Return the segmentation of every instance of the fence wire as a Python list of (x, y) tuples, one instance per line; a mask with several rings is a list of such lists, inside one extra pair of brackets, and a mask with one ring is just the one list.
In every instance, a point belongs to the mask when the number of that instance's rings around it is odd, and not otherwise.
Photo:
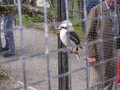
[[(116, 68), (117, 60), (119, 57), (119, 49), (117, 49), (117, 40), (120, 36), (118, 34), (114, 34), (114, 36), (112, 36), (113, 34), (112, 29), (110, 32), (111, 27), (115, 29), (117, 33), (118, 31), (119, 33), (119, 23), (120, 21), (119, 16), (120, 12), (118, 12), (119, 8), (117, 5), (117, 0), (114, 0), (114, 14), (110, 16), (110, 15), (106, 13), (104, 14), (103, 2), (105, 1), (101, 0), (98, 0), (99, 2), (99, 15), (98, 17), (89, 17), (87, 10), (87, 6), (90, 0), (83, 0), (80, 2), (74, 5), (82, 5), (82, 6), (78, 8), (80, 12), (72, 12), (71, 9), (71, 1), (67, 0), (65, 0), (66, 16), (66, 20), (70, 21), (72, 22), (72, 26), (79, 37), (81, 44), (75, 45), (74, 42), (71, 42), (69, 36), (67, 40), (68, 44), (68, 45), (62, 48), (58, 48), (58, 35), (60, 35), (53, 32), (57, 32), (56, 28), (58, 28), (61, 23), (62, 22), (50, 22), (48, 18), (48, 8), (46, 4), (47, 0), (43, 0), (43, 12), (44, 22), (34, 25), (28, 26), (24, 26), (22, 17), (21, 0), (17, 0), (18, 8), (18, 19), (19, 23), (18, 25), (13, 27), (14, 32), (15, 44), (15, 55), (11, 57), (6, 58), (1, 55), (5, 53), (1, 51), (0, 60), (0, 67), (1, 69), (0, 74), (6, 76), (5, 80), (0, 79), (0, 90), (65, 90), (64, 87), (65, 85), (62, 87), (59, 87), (59, 78), (69, 76), (69, 82), (66, 84), (69, 84), (69, 90), (119, 90), (120, 88), (120, 84), (115, 82), (115, 81), (118, 76), (116, 74)], [(61, 74), (57, 74), (59, 73), (58, 66), (60, 63), (58, 63), (58, 53), (60, 52), (64, 54), (68, 54), (68, 66), (68, 72), (63, 73)], [(92, 50), (88, 52), (88, 47), (94, 45), (98, 45), (100, 50), (96, 51), (99, 53), (99, 59), (100, 61), (93, 65), (88, 64), (88, 60), (89, 54), (92, 54)], [(91, 37), (90, 35), (88, 39), (88, 33), (89, 22), (92, 22), (91, 21), (96, 22), (97, 21), (102, 22), (98, 24), (94, 23), (93, 24), (91, 30), (95, 28), (95, 27), (99, 27), (99, 31), (97, 32), (98, 36), (98, 37), (94, 39), (95, 35), (97, 34), (92, 31), (91, 32)], [(78, 59), (74, 53), (71, 53), (71, 48), (73, 49), (72, 50), (77, 48), (81, 46), (84, 48), (79, 50), (78, 52), (80, 56), (79, 61)], [(5, 45), (4, 31), (4, 27), (1, 23), (1, 35), (3, 46)], [(104, 85), (109, 84), (107, 83), (114, 82), (114, 84), (111, 88), (113, 89), (104, 89)], [(107, 22), (107, 20), (111, 20), (111, 18), (114, 24), (112, 27), (110, 22)], [(114, 75), (111, 74), (112, 71), (115, 71)], [(51, 27), (54, 27), (54, 29), (51, 31)], [(111, 49), (111, 46), (114, 42), (114, 47), (113, 45)], [(106, 28), (104, 29), (104, 25), (106, 25)], [(111, 52), (113, 52), (113, 56), (112, 57)], [(66, 24), (69, 25), (68, 21)], [(62, 65), (65, 63), (63, 61)], [(104, 67), (109, 67), (105, 70), (106, 68)], [(89, 39), (93, 39), (91, 40), (87, 40)], [(96, 69), (92, 69), (95, 68), (96, 66)], [(95, 71), (100, 70), (97, 72)], [(101, 25), (100, 27), (98, 26)]]

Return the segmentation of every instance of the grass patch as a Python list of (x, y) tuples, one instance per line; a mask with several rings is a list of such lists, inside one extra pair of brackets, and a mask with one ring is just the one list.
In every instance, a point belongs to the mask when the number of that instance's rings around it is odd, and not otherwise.
[(78, 35), (81, 41), (84, 41), (85, 39), (85, 33), (83, 32), (82, 23), (73, 23), (73, 26), (75, 31)]

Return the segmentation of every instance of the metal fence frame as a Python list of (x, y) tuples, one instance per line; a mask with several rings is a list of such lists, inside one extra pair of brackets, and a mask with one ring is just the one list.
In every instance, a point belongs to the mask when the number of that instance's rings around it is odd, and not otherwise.
[[(23, 35), (23, 28), (26, 28), (26, 27), (23, 27), (22, 20), (21, 2), (20, 0), (19, 0), (17, 0), (18, 4), (18, 8), (19, 22), (19, 26), (15, 29), (18, 29), (20, 32), (21, 55), (19, 58), (17, 58), (10, 60), (5, 61), (3, 60), (0, 61), (0, 64), (6, 64), (17, 61), (22, 61), (22, 65), (23, 75), (24, 84), (23, 87), (20, 87), (15, 90), (18, 90), (22, 88), (25, 90), (27, 90), (27, 87), (35, 85), (39, 83), (41, 83), (47, 81), (48, 83), (48, 90), (52, 90), (51, 85), (51, 81), (56, 78), (59, 79), (58, 84), (59, 90), (72, 90), (71, 83), (71, 74), (77, 72), (81, 70), (85, 70), (86, 76), (86, 86), (85, 90), (89, 90), (89, 86), (88, 79), (89, 79), (88, 74), (89, 70), (88, 70), (90, 66), (88, 65), (87, 60), (87, 49), (85, 49), (86, 53), (85, 62), (86, 60), (86, 66), (73, 71), (72, 72), (69, 68), (69, 56), (68, 54), (64, 55), (61, 51), (64, 51), (64, 46), (60, 40), (60, 38), (58, 35), (58, 50), (52, 51), (49, 50), (48, 43), (49, 45), (48, 40), (49, 36), (48, 31), (49, 24), (47, 20), (47, 13), (46, 0), (43, 0), (44, 8), (43, 6), (44, 12), (44, 24), (39, 26), (32, 26), (35, 27), (44, 27), (45, 33), (45, 48), (45, 53), (41, 53), (34, 55), (28, 56), (24, 56), (24, 47), (23, 40), (24, 42)], [(37, 56), (44, 56), (42, 55), (46, 56), (47, 60), (47, 80), (43, 80), (29, 84), (27, 84), (27, 81), (26, 76), (27, 78), (26, 71), (26, 65), (25, 61), (28, 59), (33, 58)], [(68, 21), (69, 19), (69, 14), (68, 5), (68, 1), (66, 0), (58, 0), (57, 4), (58, 4), (57, 10), (58, 14), (58, 23), (55, 24), (58, 24), (62, 21), (67, 19)], [(58, 71), (59, 75), (55, 77), (51, 77), (50, 70), (50, 63), (49, 58), (50, 58), (49, 54), (50, 52), (54, 52), (58, 53)], [(82, 20), (74, 21), (72, 22), (81, 22), (86, 23), (83, 25), (84, 27), (85, 25), (84, 30), (87, 25), (86, 22), (87, 20), (86, 0), (82, 0), (83, 2), (84, 16)], [(87, 42), (85, 39), (85, 43), (82, 43), (82, 47), (83, 46), (87, 47)], [(90, 42), (93, 43), (99, 42), (101, 41), (96, 41), (94, 42)], [(104, 62), (100, 62), (102, 63), (97, 63), (99, 64), (106, 63)], [(100, 0), (100, 3), (102, 3), (102, 0)], [(115, 79), (116, 77), (112, 78), (110, 79)], [(113, 58), (116, 58), (117, 60), (117, 56)], [(31, 28), (32, 27), (28, 27), (27, 28)], [(111, 60), (108, 60), (105, 62), (109, 61)], [(116, 2), (115, 5), (117, 5)], [(93, 87), (95, 87), (94, 85)], [(116, 8), (115, 9), (116, 11)], [(102, 14), (102, 11), (101, 12)], [(86, 38), (86, 35), (85, 36)], [(117, 88), (117, 85), (116, 86)]]

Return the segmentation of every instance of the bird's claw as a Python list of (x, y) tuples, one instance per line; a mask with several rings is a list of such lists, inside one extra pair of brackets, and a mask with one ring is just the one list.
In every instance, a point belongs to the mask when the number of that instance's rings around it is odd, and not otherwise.
[(71, 53), (76, 54), (78, 54), (78, 51), (71, 51)]
[(67, 51), (64, 51), (61, 53), (66, 54), (67, 54)]
[[(75, 54), (79, 54), (78, 51), (72, 51), (69, 53)], [(67, 51), (64, 51), (61, 53), (66, 54), (67, 54)]]

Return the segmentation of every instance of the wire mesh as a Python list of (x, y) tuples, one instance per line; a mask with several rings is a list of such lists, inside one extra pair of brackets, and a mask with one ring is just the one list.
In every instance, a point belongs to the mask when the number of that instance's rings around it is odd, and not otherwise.
[[(56, 20), (55, 22), (49, 20), (48, 9), (46, 4), (48, 0), (43, 0), (43, 8), (41, 9), (43, 12), (43, 23), (35, 23), (35, 25), (28, 26), (24, 26), (23, 21), (23, 16), (22, 11), (21, 0), (17, 0), (18, 8), (18, 25), (13, 27), (14, 32), (15, 44), (15, 55), (11, 57), (6, 58), (1, 55), (5, 53), (1, 51), (0, 62), (1, 69), (0, 73), (4, 71), (6, 76), (8, 76), (10, 80), (6, 79), (5, 81), (0, 79), (0, 83), (4, 82), (6, 83), (0, 84), (0, 89), (11, 90), (66, 90), (63, 88), (67, 85), (61, 85), (64, 87), (59, 87), (59, 78), (69, 76), (69, 83), (68, 81), (69, 90), (120, 90), (119, 83), (115, 83), (116, 77), (116, 67), (119, 51), (117, 48), (117, 38), (119, 38), (119, 21), (120, 23), (119, 15), (120, 13), (118, 12), (119, 8), (117, 5), (117, 0), (114, 0), (114, 13), (105, 12), (103, 4), (106, 1), (100, 0), (89, 0), (77, 0), (75, 1), (65, 0), (66, 16), (66, 20), (70, 20), (72, 22), (72, 26), (79, 37), (81, 44), (75, 46), (74, 42), (69, 42), (71, 38), (68, 38), (68, 45), (62, 48), (58, 48), (58, 35), (53, 32), (58, 32), (54, 28), (58, 27), (61, 23)], [(58, 63), (58, 53), (60, 52), (64, 54), (68, 52), (68, 71), (61, 74), (59, 74), (58, 65), (61, 63)], [(88, 59), (91, 54), (91, 57), (93, 52), (99, 61), (95, 65), (88, 64)], [(83, 49), (79, 49), (80, 61), (73, 52), (71, 54), (71, 48), (74, 49), (81, 46), (83, 47)], [(1, 35), (3, 46), (4, 46), (6, 42), (4, 38), (4, 28), (1, 23)], [(95, 13), (99, 13), (99, 16), (90, 16)], [(91, 8), (91, 7), (92, 3), (96, 8), (100, 9)], [(108, 83), (112, 86), (107, 89)], [(94, 50), (97, 50), (96, 53), (94, 53)], [(66, 63), (62, 62), (62, 65)], [(98, 11), (95, 12), (95, 10), (100, 10)], [(68, 25), (70, 23), (67, 23), (67, 27)], [(57, 13), (56, 8), (55, 11)], [(98, 45), (97, 47), (96, 49), (96, 45)], [(88, 4), (90, 2), (91, 4)], [(73, 7), (70, 6), (73, 5)], [(28, 23), (26, 19), (27, 24)], [(52, 32), (51, 30), (52, 27)]]

